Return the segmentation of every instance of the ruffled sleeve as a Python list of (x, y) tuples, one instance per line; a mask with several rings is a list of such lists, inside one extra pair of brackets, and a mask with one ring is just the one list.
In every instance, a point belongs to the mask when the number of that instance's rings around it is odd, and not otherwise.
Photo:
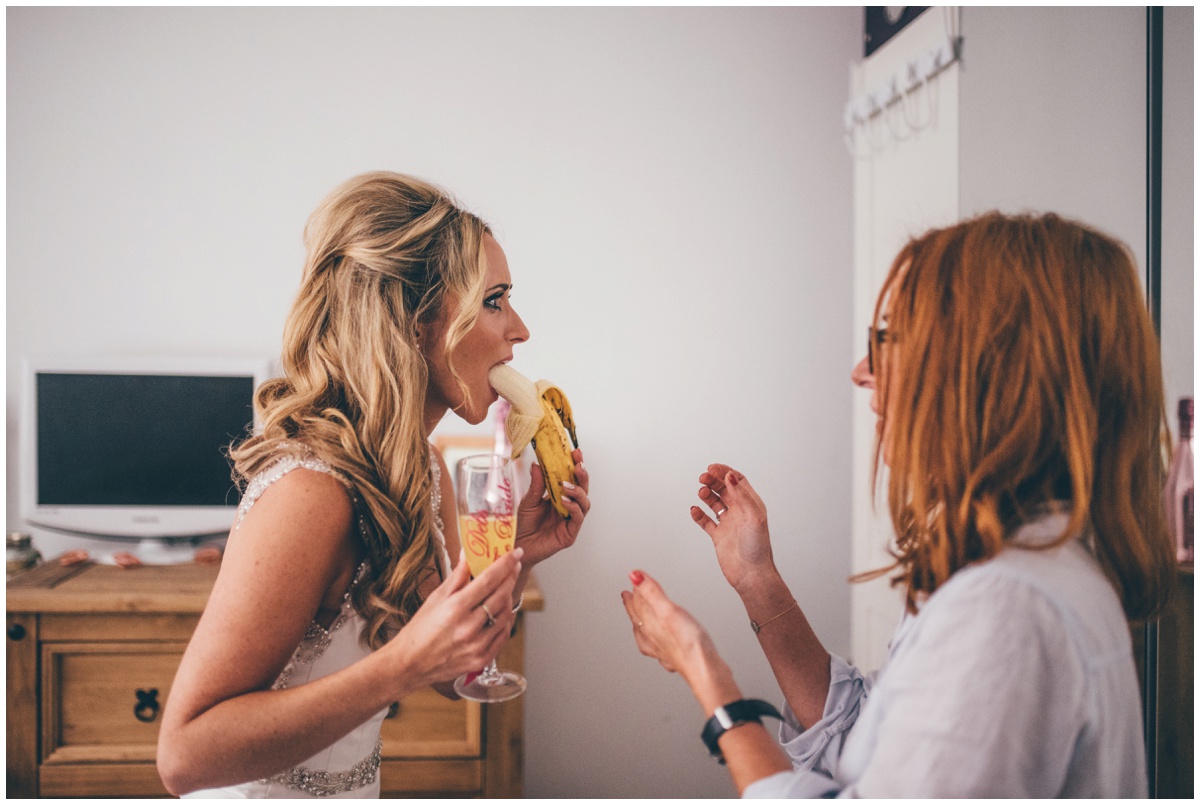
[(817, 723), (806, 729), (799, 723), (790, 707), (784, 706), (784, 720), (779, 729), (779, 740), (796, 770), (810, 770), (831, 776), (835, 770), (847, 735), (855, 723), (873, 684), (876, 673), (866, 675), (837, 655), (831, 655), (830, 666), (831, 678), (823, 715)]
[(759, 780), (746, 787), (743, 798), (810, 798), (835, 796), (840, 787), (832, 778), (848, 733), (855, 723), (873, 684), (876, 673), (865, 675), (842, 658), (831, 654), (830, 666), (831, 680), (822, 718), (807, 730), (802, 726), (789, 706), (785, 706), (782, 712), (784, 718), (779, 729), (779, 741), (793, 764), (793, 772), (782, 772)]

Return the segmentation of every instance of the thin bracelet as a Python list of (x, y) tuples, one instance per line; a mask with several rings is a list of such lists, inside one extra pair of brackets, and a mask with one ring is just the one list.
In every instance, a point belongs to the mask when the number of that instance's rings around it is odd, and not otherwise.
[(513, 614), (517, 614), (521, 609), (524, 599), (524, 595), (522, 592), (517, 603), (513, 608), (512, 611)]
[(798, 602), (793, 600), (792, 604), (784, 610), (773, 617), (761, 623), (759, 623), (751, 619), (751, 627), (755, 634), (759, 633), (763, 627), (787, 613), (798, 606)]

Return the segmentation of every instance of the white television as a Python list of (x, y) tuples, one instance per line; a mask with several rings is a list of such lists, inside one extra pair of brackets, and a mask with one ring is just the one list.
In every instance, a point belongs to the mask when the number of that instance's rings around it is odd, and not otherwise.
[(251, 434), (258, 426), (253, 413), (253, 392), (272, 375), (268, 360), (237, 358), (105, 357), (30, 357), (24, 361), (19, 426), (20, 441), (19, 480), (22, 519), (30, 525), (69, 536), (128, 543), (113, 550), (128, 550), (148, 563), (185, 560), (200, 540), (229, 532), (240, 499), (233, 479), (228, 454), (229, 445)]

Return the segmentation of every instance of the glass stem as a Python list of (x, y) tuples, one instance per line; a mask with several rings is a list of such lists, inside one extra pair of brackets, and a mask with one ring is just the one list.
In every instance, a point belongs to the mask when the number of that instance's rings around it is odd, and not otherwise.
[(477, 682), (486, 686), (493, 686), (505, 682), (504, 677), (499, 673), (496, 660), (492, 660), (477, 678)]

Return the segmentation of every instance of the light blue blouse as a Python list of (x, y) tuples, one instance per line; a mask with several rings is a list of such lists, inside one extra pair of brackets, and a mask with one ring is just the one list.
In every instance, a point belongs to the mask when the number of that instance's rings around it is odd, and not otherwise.
[[(832, 680), (822, 719), (805, 731), (787, 708), (778, 736), (795, 768), (747, 786), (745, 797), (1015, 797), (1038, 798), (1146, 797), (1147, 787), (1140, 700), (1128, 623), (1116, 594), (1083, 540), (1073, 539), (1053, 550), (1006, 549), (994, 559), (959, 571), (924, 603), (917, 616), (906, 616), (896, 629), (883, 669), (866, 675), (836, 656), (831, 661)], [(1059, 511), (1028, 523), (1011, 542), (1028, 546), (1048, 542), (1063, 533), (1069, 516)]]

